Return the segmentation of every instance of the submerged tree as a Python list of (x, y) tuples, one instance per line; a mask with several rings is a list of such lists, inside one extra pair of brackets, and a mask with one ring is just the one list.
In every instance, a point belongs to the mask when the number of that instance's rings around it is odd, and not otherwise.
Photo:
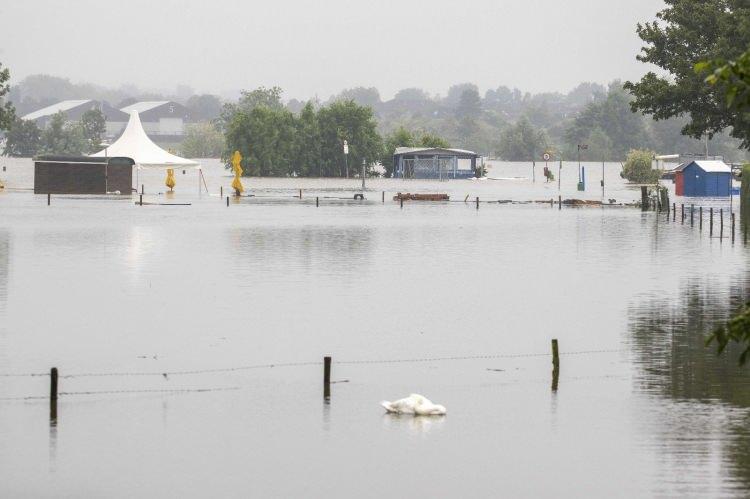
[(644, 184), (657, 182), (661, 175), (660, 171), (656, 170), (652, 168), (652, 162), (654, 155), (653, 151), (643, 150), (631, 150), (628, 154), (620, 176), (631, 182)]
[[(372, 108), (361, 106), (351, 100), (335, 102), (318, 110), (318, 119), (321, 137), (321, 162), (324, 176), (346, 176), (345, 163), (347, 159), (350, 174), (358, 173), (364, 160), (367, 170), (381, 158), (383, 145), (381, 136), (377, 133), (377, 127)], [(343, 156), (343, 143), (345, 139), (349, 145), (348, 159)]]

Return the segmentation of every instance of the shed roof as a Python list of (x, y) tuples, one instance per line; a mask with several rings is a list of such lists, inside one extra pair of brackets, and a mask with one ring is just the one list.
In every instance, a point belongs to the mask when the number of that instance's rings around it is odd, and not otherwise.
[(706, 172), (731, 173), (731, 168), (727, 164), (722, 161), (718, 160), (692, 160), (694, 161), (689, 161), (682, 164), (675, 169), (675, 171), (682, 171), (690, 165), (694, 163), (699, 167)]
[(67, 100), (51, 105), (28, 114), (22, 117), (23, 120), (35, 120), (47, 116), (53, 115), (61, 111), (66, 111), (87, 103), (92, 101), (91, 99), (87, 99), (83, 100)]
[(144, 112), (169, 103), (171, 101), (141, 101), (122, 108), (120, 110), (128, 114), (132, 111), (137, 111), (139, 114)]
[(446, 154), (470, 156), (478, 156), (478, 154), (472, 151), (453, 148), (440, 148), (418, 147), (397, 147), (395, 151), (394, 155), (415, 154), (426, 154), (430, 153), (435, 154)]

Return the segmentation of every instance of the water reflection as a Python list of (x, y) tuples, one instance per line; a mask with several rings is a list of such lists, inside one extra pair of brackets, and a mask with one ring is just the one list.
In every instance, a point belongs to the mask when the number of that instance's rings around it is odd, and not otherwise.
[(439, 430), (444, 424), (447, 416), (420, 416), (392, 414), (383, 414), (383, 426), (388, 429), (397, 428), (406, 429), (410, 434), (423, 436), (433, 431)]
[(229, 250), (233, 252), (233, 258), (237, 264), (237, 268), (247, 270), (249, 266), (259, 265), (259, 270), (271, 271), (281, 267), (288, 267), (290, 260), (307, 273), (314, 268), (325, 268), (330, 264), (338, 273), (343, 272), (353, 274), (365, 270), (362, 264), (368, 261), (373, 247), (373, 229), (369, 227), (308, 227), (265, 227), (236, 227), (229, 230)]
[(636, 389), (650, 397), (659, 396), (663, 401), (650, 401), (649, 418), (640, 422), (650, 434), (644, 443), (666, 457), (659, 463), (664, 469), (657, 473), (665, 477), (678, 477), (681, 469), (704, 469), (708, 481), (715, 465), (720, 464), (723, 484), (744, 489), (750, 486), (750, 433), (746, 428), (750, 427), (750, 378), (746, 370), (737, 366), (740, 349), (735, 346), (728, 347), (726, 355), (717, 356), (714, 348), (705, 348), (705, 338), (719, 321), (724, 321), (744, 302), (748, 289), (746, 277), (732, 277), (730, 286), (722, 288), (709, 280), (690, 280), (682, 287), (679, 298), (648, 295), (629, 308), (629, 328), (634, 358)]

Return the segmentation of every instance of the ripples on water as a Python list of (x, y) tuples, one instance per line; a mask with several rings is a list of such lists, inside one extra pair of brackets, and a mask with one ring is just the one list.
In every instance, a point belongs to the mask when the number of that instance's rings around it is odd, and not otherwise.
[[(206, 175), (213, 196), (198, 196), (195, 174), (177, 172), (178, 191), (168, 199), (194, 203), (189, 207), (136, 207), (128, 200), (53, 196), (52, 202), (15, 189), (30, 185), (30, 162), (11, 162), (0, 199), (0, 372), (45, 372), (55, 364), (63, 375), (90, 372), (157, 372), (317, 360), (327, 353), (334, 356), (334, 383), (331, 404), (322, 403), (320, 365), (175, 376), (62, 378), (61, 391), (97, 391), (220, 388), (236, 390), (175, 394), (105, 394), (61, 397), (58, 425), (50, 428), (45, 400), (0, 401), (0, 490), (4, 496), (290, 496), (375, 497), (429, 493), (440, 497), (641, 496), (743, 496), (750, 485), (747, 371), (736, 367), (734, 350), (719, 358), (702, 344), (708, 331), (744, 301), (748, 287), (745, 249), (649, 213), (626, 208), (554, 210), (540, 205), (407, 204), (402, 211), (390, 198), (396, 191), (448, 191), (454, 199), (547, 199), (557, 196), (557, 186), (524, 180), (434, 182), (373, 180), (366, 204), (328, 199), (317, 209), (309, 196), (348, 197), (358, 180), (245, 179), (256, 194), (285, 199), (246, 199), (227, 208), (215, 191), (231, 181), (217, 164), (207, 164)], [(550, 337), (560, 338), (561, 351), (608, 350), (599, 354), (563, 355), (559, 393), (550, 393), (550, 357), (510, 357), (418, 363), (336, 364), (336, 360), (371, 360), (548, 352)], [(377, 402), (419, 391), (449, 408), (444, 420), (384, 416)], [(0, 378), (0, 398), (46, 395), (48, 378)], [(607, 196), (629, 202), (639, 194), (617, 179), (617, 165), (607, 165)], [(161, 173), (141, 173), (149, 200), (164, 200)], [(495, 177), (527, 176), (530, 165), (496, 164)], [(564, 165), (563, 197), (577, 196), (573, 165)], [(590, 185), (598, 186), (597, 167), (586, 170)], [(302, 202), (291, 197), (300, 185), (306, 190)], [(386, 205), (380, 204), (380, 190), (388, 190)], [(598, 200), (597, 187), (585, 195)]]

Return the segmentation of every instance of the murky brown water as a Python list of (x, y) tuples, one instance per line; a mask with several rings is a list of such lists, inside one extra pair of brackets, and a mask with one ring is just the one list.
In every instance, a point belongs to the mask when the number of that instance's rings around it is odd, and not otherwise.
[[(0, 377), (0, 496), (7, 497), (368, 497), (429, 495), (436, 497), (744, 497), (750, 485), (750, 386), (747, 370), (703, 347), (704, 335), (748, 296), (747, 252), (739, 239), (734, 246), (688, 226), (630, 208), (556, 210), (542, 205), (452, 204), (399, 206), (389, 199), (396, 191), (448, 191), (453, 199), (556, 199), (558, 186), (525, 179), (443, 182), (372, 180), (366, 203), (332, 199), (352, 196), (357, 180), (246, 179), (258, 197), (226, 206), (217, 191), (232, 180), (213, 162), (204, 170), (211, 195), (198, 195), (196, 174), (177, 172), (177, 192), (167, 199), (161, 173), (140, 173), (149, 201), (190, 202), (191, 206), (135, 206), (131, 200), (53, 196), (52, 203), (21, 189), (31, 185), (30, 161), (2, 159), (7, 190), (0, 194), (0, 373), (43, 373), (58, 366), (61, 392), (122, 392), (60, 395), (57, 426), (50, 425), (47, 399), (7, 400), (18, 397), (47, 396), (48, 377)], [(419, 392), (448, 407), (448, 417), (434, 419), (385, 416), (378, 402)], [(550, 356), (512, 356), (549, 353), (550, 338), (558, 338), (563, 354), (559, 392), (550, 391)], [(629, 202), (639, 195), (617, 179), (617, 165), (607, 165), (607, 197)], [(322, 356), (334, 355), (333, 384), (330, 405), (322, 400)], [(314, 364), (164, 376), (160, 372), (214, 369), (289, 362)], [(426, 362), (350, 363), (359, 360), (414, 359), (495, 354), (493, 358)], [(495, 164), (490, 177), (527, 176), (527, 165)], [(563, 197), (575, 195), (575, 166), (564, 165)], [(601, 198), (595, 166), (590, 166), (588, 199)], [(158, 373), (154, 376), (74, 376), (82, 373)], [(217, 389), (204, 392), (142, 392), (142, 390)], [(303, 201), (291, 198), (298, 187), (304, 188)], [(310, 196), (326, 197), (318, 209)]]

